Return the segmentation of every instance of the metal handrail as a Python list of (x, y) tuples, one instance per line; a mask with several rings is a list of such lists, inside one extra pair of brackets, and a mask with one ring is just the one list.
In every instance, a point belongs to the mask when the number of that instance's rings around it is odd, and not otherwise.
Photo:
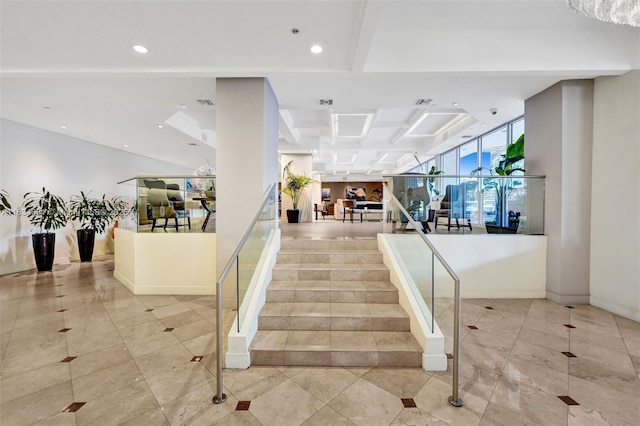
[(219, 404), (226, 401), (226, 396), (223, 392), (222, 363), (223, 341), (222, 320), (222, 286), (233, 265), (237, 260), (239, 254), (250, 235), (253, 228), (258, 221), (269, 199), (270, 194), (275, 190), (277, 183), (274, 183), (265, 193), (263, 201), (256, 215), (250, 224), (246, 232), (239, 243), (222, 272), (216, 283), (216, 330), (217, 372), (216, 376), (217, 382), (217, 393), (213, 398), (213, 404)]
[[(460, 306), (460, 279), (438, 251), (428, 239), (423, 232), (417, 232), (430, 249), (433, 255), (439, 260), (441, 264), (454, 281), (454, 318), (453, 367), (452, 376), (453, 374), (452, 396), (449, 396), (448, 400), (451, 405), (458, 407), (462, 406), (463, 402), (459, 397), (459, 335), (461, 307)], [(395, 196), (386, 183), (384, 181), (385, 192), (390, 196), (390, 200), (396, 205), (415, 229), (420, 230), (419, 226)], [(401, 175), (405, 177), (408, 175)]]
[(406, 174), (397, 174), (383, 175), (383, 178), (391, 178), (395, 177), (408, 178), (434, 178), (438, 179), (445, 178), (462, 178), (466, 179), (483, 178), (510, 178), (514, 179), (533, 178), (537, 179), (542, 178), (546, 178), (546, 175), (505, 175), (487, 174), (465, 175), (446, 174), (442, 174), (434, 175), (436, 174), (413, 173)]

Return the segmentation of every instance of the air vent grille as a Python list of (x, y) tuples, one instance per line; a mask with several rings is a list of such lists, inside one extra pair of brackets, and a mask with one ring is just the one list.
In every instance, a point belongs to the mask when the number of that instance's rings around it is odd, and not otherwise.
[(197, 101), (200, 105), (207, 106), (214, 106), (214, 104), (212, 100), (206, 99), (198, 99)]
[(333, 99), (321, 99), (320, 101), (320, 105), (333, 105)]
[(416, 100), (416, 105), (420, 105), (425, 106), (431, 104), (431, 101), (432, 103), (433, 99), (421, 99), (423, 98)]

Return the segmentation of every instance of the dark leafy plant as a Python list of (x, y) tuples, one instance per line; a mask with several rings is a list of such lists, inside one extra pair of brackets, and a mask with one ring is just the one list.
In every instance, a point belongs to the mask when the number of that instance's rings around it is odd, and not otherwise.
[(5, 215), (14, 215), (11, 204), (8, 200), (8, 195), (6, 191), (4, 190), (0, 190), (0, 214)]
[(285, 181), (284, 187), (280, 191), (291, 198), (293, 203), (293, 209), (297, 211), (299, 199), (303, 190), (313, 183), (317, 181), (303, 174), (298, 176), (291, 171), (293, 160), (285, 166), (283, 170)]
[(24, 194), (23, 207), (24, 213), (28, 218), (32, 225), (38, 227), (41, 232), (50, 233), (50, 231), (61, 228), (67, 223), (68, 211), (64, 201), (61, 197), (51, 193), (43, 187), (41, 192), (31, 192)]
[[(439, 189), (435, 188), (435, 177), (431, 177), (429, 178), (428, 179), (428, 184), (429, 190), (432, 194), (436, 195), (440, 195)], [(443, 171), (436, 171), (436, 170), (435, 166), (432, 166), (428, 173), (428, 175), (439, 175), (443, 173)]]
[(121, 196), (113, 196), (110, 201), (113, 209), (113, 218), (116, 219), (121, 218), (125, 218), (129, 216), (133, 216), (137, 213), (136, 202), (128, 202), (125, 197)]
[(114, 208), (110, 200), (106, 199), (105, 195), (100, 198), (91, 198), (81, 190), (80, 195), (72, 195), (68, 204), (69, 216), (70, 220), (79, 220), (82, 229), (93, 230), (98, 233), (103, 233), (114, 217)]

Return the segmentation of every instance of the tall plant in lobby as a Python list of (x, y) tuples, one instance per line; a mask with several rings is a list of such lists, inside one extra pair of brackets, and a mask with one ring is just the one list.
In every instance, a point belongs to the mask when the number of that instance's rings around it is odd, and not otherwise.
[(298, 209), (298, 205), (302, 191), (316, 181), (313, 179), (303, 174), (299, 175), (294, 174), (291, 170), (293, 159), (284, 167), (283, 172), (285, 181), (284, 186), (280, 191), (288, 196), (292, 199), (293, 209), (288, 209), (287, 212), (288, 223), (300, 223), (300, 210)]
[(14, 213), (12, 209), (12, 207), (8, 199), (8, 195), (6, 191), (4, 190), (0, 190), (0, 215), (14, 215)]
[(61, 197), (51, 193), (43, 187), (41, 192), (29, 192), (24, 195), (23, 210), (32, 225), (40, 231), (32, 235), (32, 241), (35, 259), (38, 271), (49, 271), (52, 269), (55, 252), (55, 233), (51, 232), (61, 228), (67, 223), (68, 213), (66, 205), (64, 201)]
[(115, 210), (111, 200), (106, 199), (104, 194), (101, 198), (91, 198), (81, 190), (80, 195), (75, 195), (71, 196), (68, 206), (71, 220), (78, 220), (82, 228), (77, 230), (78, 245), (81, 262), (91, 261), (92, 259), (96, 233), (104, 233), (107, 227), (115, 217)]

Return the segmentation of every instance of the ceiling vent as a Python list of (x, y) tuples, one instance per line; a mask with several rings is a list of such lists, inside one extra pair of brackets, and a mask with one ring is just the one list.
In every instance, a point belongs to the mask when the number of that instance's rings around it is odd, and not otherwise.
[(333, 99), (321, 99), (320, 101), (320, 105), (333, 105)]
[(434, 100), (432, 99), (421, 99), (423, 98), (416, 100), (416, 105), (422, 106), (426, 106), (430, 104)]
[(200, 105), (207, 106), (214, 106), (214, 102), (208, 99), (198, 99), (197, 101)]

